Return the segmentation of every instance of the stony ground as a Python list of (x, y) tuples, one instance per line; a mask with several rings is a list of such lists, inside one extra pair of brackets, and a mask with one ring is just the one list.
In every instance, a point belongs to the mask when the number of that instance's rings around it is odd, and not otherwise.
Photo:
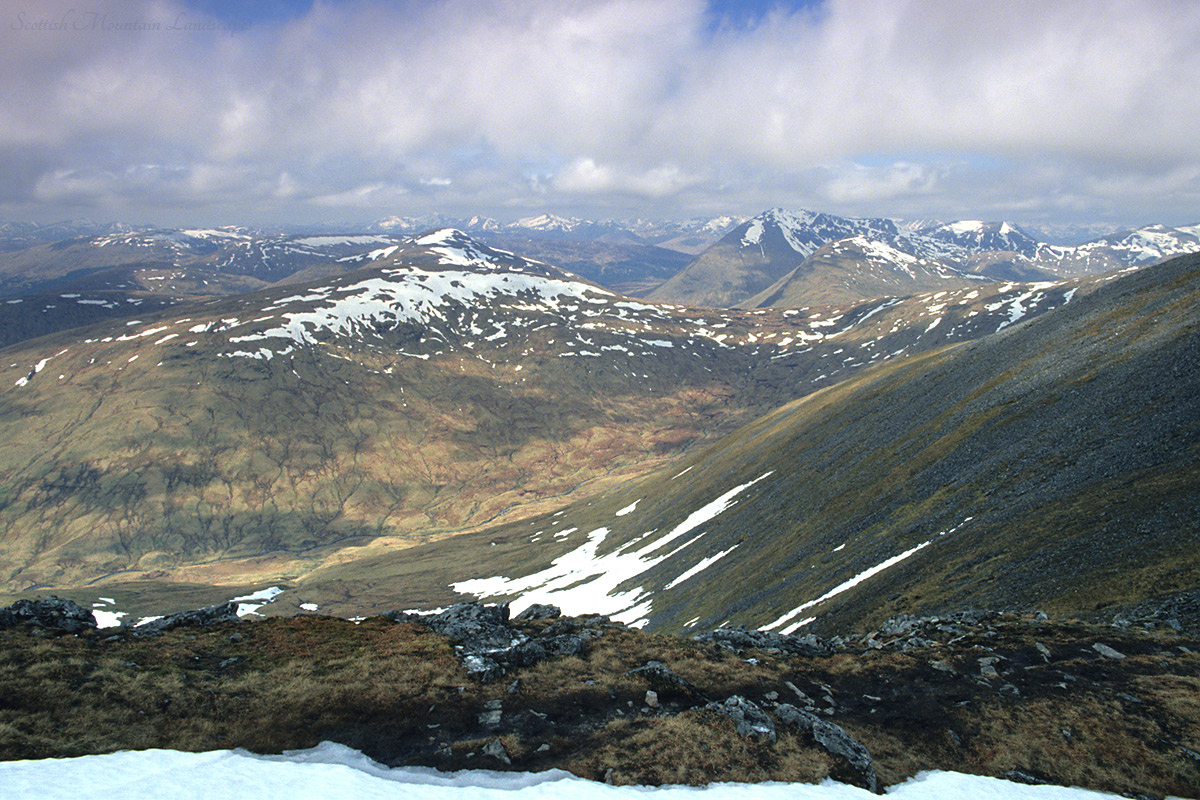
[(244, 747), (261, 753), (308, 747), (325, 740), (344, 742), (385, 763), (532, 770), (560, 767), (589, 778), (617, 783), (703, 783), (720, 780), (818, 781), (829, 775), (861, 786), (887, 787), (923, 769), (946, 769), (1146, 796), (1200, 797), (1200, 639), (1157, 621), (1118, 626), (1045, 619), (1038, 614), (962, 613), (942, 618), (898, 618), (867, 634), (829, 640), (732, 629), (691, 639), (641, 633), (599, 617), (561, 618), (545, 607), (512, 621), (501, 608), (464, 604), (435, 617), (380, 616), (357, 623), (314, 616), (237, 622), (232, 607), (162, 621), (151, 633), (93, 629), (82, 622), (59, 625), (0, 611), (0, 758), (38, 758), (156, 747), (196, 750)]

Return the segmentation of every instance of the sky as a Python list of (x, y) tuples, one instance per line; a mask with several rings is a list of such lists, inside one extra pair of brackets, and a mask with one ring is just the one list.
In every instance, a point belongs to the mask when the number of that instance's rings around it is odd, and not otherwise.
[(774, 206), (865, 216), (1005, 219), (1028, 223), (1195, 224), (1200, 215), (1200, 4), (1191, 0), (791, 0), (257, 0), (0, 0), (0, 219), (48, 222), (72, 218), (164, 225), (362, 223), (393, 215), (490, 216), (503, 221), (544, 212), (604, 219), (748, 216)]

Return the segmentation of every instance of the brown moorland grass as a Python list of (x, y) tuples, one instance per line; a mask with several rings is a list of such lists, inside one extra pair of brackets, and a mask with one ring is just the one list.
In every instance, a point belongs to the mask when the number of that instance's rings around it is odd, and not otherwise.
[[(779, 724), (775, 743), (738, 736), (730, 719), (683, 693), (662, 692), (656, 708), (646, 702), (647, 680), (628, 671), (653, 660), (662, 662), (714, 701), (739, 693), (769, 711), (782, 702), (801, 705), (800, 691), (816, 701), (816, 713), (841, 726), (870, 750), (881, 785), (892, 785), (924, 769), (948, 769), (994, 776), (1016, 770), (1051, 782), (1108, 791), (1195, 797), (1200, 792), (1200, 641), (1176, 634), (1004, 617), (980, 626), (953, 643), (934, 642), (903, 650), (853, 645), (828, 657), (801, 658), (774, 651), (731, 652), (717, 646), (580, 619), (571, 623), (598, 635), (582, 655), (551, 658), (486, 685), (469, 679), (446, 639), (418, 625), (373, 618), (360, 623), (310, 616), (177, 629), (151, 639), (104, 632), (54, 638), (25, 630), (0, 630), (0, 759), (39, 758), (157, 747), (203, 750), (243, 747), (260, 753), (310, 747), (324, 740), (343, 742), (385, 763), (537, 770), (559, 767), (591, 779), (643, 784), (849, 778), (845, 763), (821, 750), (808, 735)], [(506, 765), (483, 751), (498, 738), (511, 763)], [(1091, 646), (1104, 642), (1128, 656), (1106, 660)], [(979, 658), (996, 658), (997, 676), (989, 679), (980, 673)], [(486, 721), (488, 709), (501, 711), (501, 721)]]

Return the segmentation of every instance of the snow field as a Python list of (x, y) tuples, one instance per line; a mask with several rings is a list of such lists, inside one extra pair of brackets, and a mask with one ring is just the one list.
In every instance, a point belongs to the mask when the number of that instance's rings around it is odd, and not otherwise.
[[(242, 750), (189, 753), (166, 750), (128, 751), (104, 755), (0, 763), (0, 800), (195, 800), (262, 800), (278, 797), (301, 800), (477, 800), (569, 798), (573, 800), (620, 800), (624, 798), (652, 798), (656, 800), (868, 800), (877, 796), (865, 790), (827, 780), (820, 784), (763, 783), (759, 784), (715, 783), (705, 786), (619, 787), (581, 779), (561, 770), (531, 773), (480, 770), (446, 773), (427, 768), (388, 768), (343, 745), (325, 742), (309, 750), (291, 751), (278, 756), (260, 756)], [(900, 800), (1097, 800), (1117, 796), (1056, 786), (1029, 786), (991, 778), (947, 772), (926, 772), (888, 790), (888, 796)]]

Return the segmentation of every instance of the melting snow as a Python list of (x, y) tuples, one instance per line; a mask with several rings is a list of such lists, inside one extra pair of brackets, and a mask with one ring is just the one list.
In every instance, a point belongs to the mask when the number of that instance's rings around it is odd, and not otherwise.
[(703, 559), (680, 575), (663, 588), (670, 589), (680, 584), (711, 566), (712, 564), (726, 556), (739, 546), (736, 544), (731, 547), (712, 556)]
[(634, 511), (636, 507), (640, 500), (639, 500), (615, 512), (615, 516), (624, 516)]
[(253, 614), (257, 615), (257, 610), (266, 604), (272, 602), (279, 594), (283, 593), (283, 589), (273, 586), (245, 596), (232, 598), (232, 602), (238, 603), (237, 615), (241, 617)]
[(644, 618), (652, 609), (651, 599), (641, 586), (619, 592), (616, 588), (674, 555), (700, 537), (703, 532), (671, 550), (667, 547), (734, 505), (738, 494), (772, 474), (768, 472), (753, 480), (735, 487), (693, 512), (664, 536), (642, 544), (636, 539), (602, 556), (596, 552), (610, 532), (604, 527), (591, 531), (582, 545), (554, 560), (549, 567), (528, 576), (516, 578), (501, 576), (469, 580), (450, 584), (456, 592), (485, 596), (518, 595), (511, 605), (514, 614), (534, 603), (556, 604), (568, 615), (596, 613), (612, 616), (616, 621), (628, 623)]
[(295, 301), (322, 302), (311, 310), (283, 313), (284, 324), (261, 332), (230, 338), (231, 344), (271, 338), (288, 338), (300, 343), (316, 344), (316, 331), (326, 330), (347, 336), (359, 331), (374, 332), (377, 322), (386, 321), (396, 325), (406, 321), (422, 324), (445, 319), (447, 309), (454, 304), (476, 308), (498, 297), (520, 295), (527, 306), (531, 295), (538, 309), (545, 311), (562, 311), (568, 300), (581, 300), (596, 293), (607, 295), (605, 291), (581, 283), (518, 272), (486, 273), (453, 270), (428, 271), (410, 267), (386, 271), (390, 278), (371, 278), (340, 289), (320, 289), (305, 297), (291, 297), (280, 300), (271, 310)]
[[(888, 559), (860, 573), (827, 592), (815, 600), (809, 601), (788, 612), (769, 624), (759, 630), (770, 630), (780, 627), (802, 612), (853, 588), (873, 576), (899, 563), (932, 543), (933, 538), (897, 555)], [(792, 633), (797, 629), (813, 621), (816, 617), (809, 617), (782, 629), (781, 633), (788, 634)]]

